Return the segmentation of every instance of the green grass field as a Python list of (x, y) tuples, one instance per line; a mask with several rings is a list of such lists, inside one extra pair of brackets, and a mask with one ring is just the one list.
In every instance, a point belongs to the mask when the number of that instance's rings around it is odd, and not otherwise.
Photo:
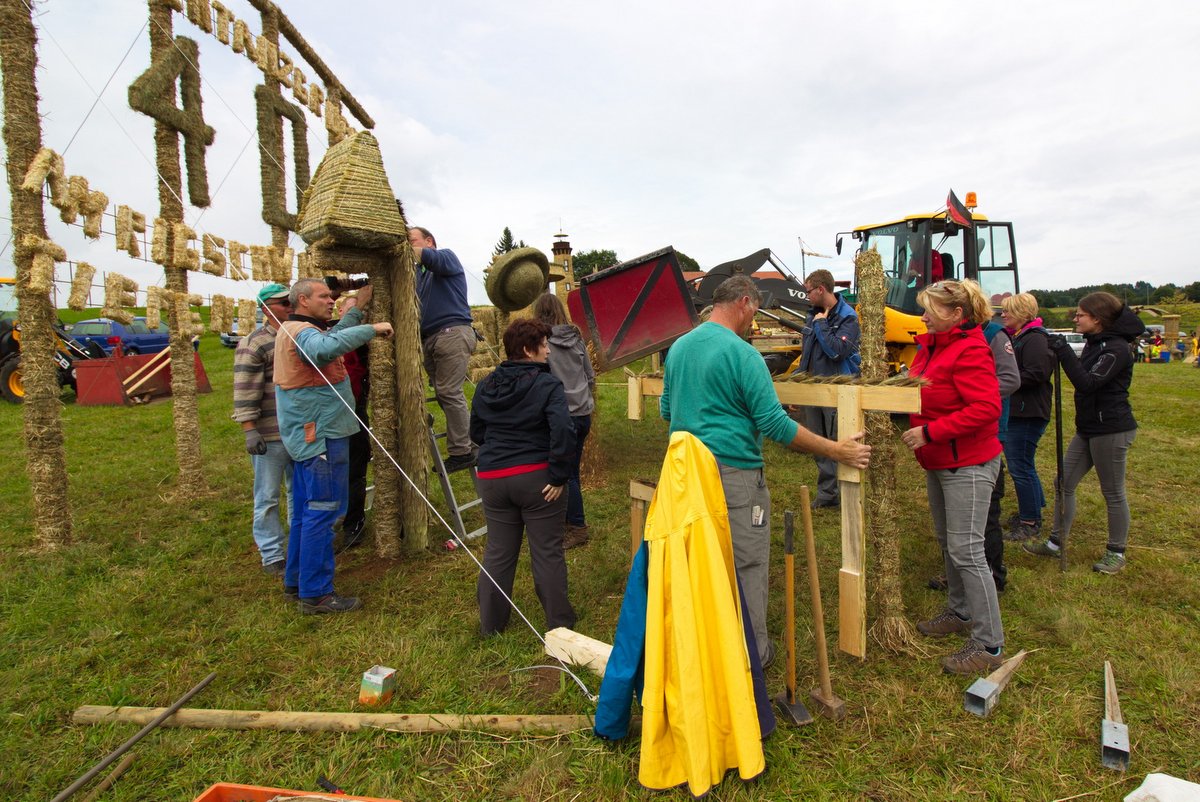
[[(301, 617), (260, 570), (250, 534), (250, 464), (230, 413), (232, 353), (209, 334), (200, 349), (215, 392), (199, 399), (208, 495), (194, 504), (172, 501), (176, 476), (169, 402), (119, 409), (76, 406), (68, 391), (63, 412), (77, 543), (56, 553), (40, 550), (33, 539), (20, 407), (0, 405), (0, 432), (12, 446), (12, 461), (0, 477), (0, 640), (0, 799), (48, 799), (137, 730), (134, 725), (73, 726), (69, 715), (81, 704), (167, 705), (212, 670), (219, 678), (191, 702), (193, 707), (305, 711), (356, 711), (360, 673), (377, 662), (398, 669), (397, 695), (383, 710), (414, 713), (587, 714), (592, 706), (572, 684), (523, 668), (547, 663), (533, 634), (516, 623), (502, 637), (479, 640), (474, 598), (476, 571), (466, 554), (437, 551), (389, 563), (361, 548), (339, 558), (338, 589), (364, 598), (364, 611), (337, 617)], [(832, 654), (833, 690), (848, 703), (848, 719), (777, 731), (766, 743), (767, 773), (749, 785), (730, 777), (713, 792), (716, 799), (1043, 800), (1060, 798), (1119, 799), (1153, 770), (1200, 782), (1200, 415), (1200, 369), (1175, 364), (1137, 366), (1133, 402), (1141, 427), (1131, 453), (1128, 481), (1133, 517), (1129, 568), (1113, 578), (1089, 570), (1104, 548), (1103, 503), (1093, 474), (1082, 484), (1070, 571), (1060, 575), (1056, 563), (1009, 550), (1010, 587), (1001, 600), (1010, 651), (1034, 650), (986, 721), (963, 712), (962, 695), (970, 680), (941, 675), (936, 660), (957, 644), (930, 642), (926, 657), (898, 656), (871, 646), (867, 660)], [(313, 789), (323, 773), (351, 793), (408, 800), (686, 799), (686, 792), (649, 793), (637, 784), (638, 740), (608, 745), (583, 732), (553, 737), (504, 737), (480, 733), (437, 735), (232, 732), (162, 728), (134, 747), (138, 759), (103, 800), (190, 800), (215, 781)], [(579, 631), (610, 641), (622, 595), (629, 548), (628, 480), (656, 476), (667, 434), (651, 400), (645, 422), (626, 421), (623, 376), (601, 376), (600, 417), (593, 434), (603, 470), (586, 492), (592, 544), (567, 553)], [(941, 568), (920, 472), (906, 453), (898, 468), (905, 604), (913, 619), (937, 612), (942, 601), (924, 582)], [(799, 485), (816, 481), (812, 460), (769, 445), (767, 455), (775, 524), (771, 631), (783, 636), (781, 514), (798, 509)], [(1100, 766), (1103, 660), (1112, 660), (1132, 743), (1131, 769), (1120, 775)], [(836, 645), (838, 517), (824, 510), (815, 516), (829, 640)], [(804, 697), (816, 678), (803, 554), (797, 579), (799, 686)], [(526, 559), (517, 573), (516, 600), (538, 626), (542, 621)], [(1053, 429), (1040, 449), (1043, 480), (1053, 484)], [(783, 660), (768, 672), (772, 693), (783, 690)]]

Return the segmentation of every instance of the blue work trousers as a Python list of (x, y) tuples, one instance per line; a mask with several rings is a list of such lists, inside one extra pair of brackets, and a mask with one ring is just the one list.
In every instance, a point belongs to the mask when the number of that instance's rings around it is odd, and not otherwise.
[(297, 588), (300, 599), (316, 599), (332, 592), (335, 566), (333, 545), (335, 521), (346, 512), (348, 500), (349, 442), (347, 438), (326, 438), (326, 452), (309, 459), (293, 463), (291, 526), (284, 585)]

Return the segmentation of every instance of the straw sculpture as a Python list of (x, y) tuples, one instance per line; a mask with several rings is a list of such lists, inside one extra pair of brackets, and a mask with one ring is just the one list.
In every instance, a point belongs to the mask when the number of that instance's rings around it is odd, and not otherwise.
[(260, 149), (260, 171), (262, 191), (262, 218), (266, 223), (291, 231), (298, 230), (298, 217), (286, 209), (284, 163), (284, 150), (281, 119), (285, 118), (292, 123), (292, 151), (298, 205), (310, 180), (310, 171), (306, 120), (303, 110), (283, 98), (279, 92), (260, 84), (255, 90), (256, 111)]
[(427, 509), (421, 495), (427, 494), (429, 469), (431, 463), (425, 395), (426, 380), (423, 373), (419, 324), (420, 314), (416, 291), (416, 271), (411, 248), (405, 240), (400, 247), (391, 250), (388, 268), (391, 290), (394, 333), (395, 367), (394, 381), (397, 387), (397, 460), (415, 484), (415, 488), (406, 482), (402, 487), (401, 500), (404, 546), (408, 552), (422, 551), (429, 546)]
[(152, 330), (158, 329), (161, 324), (161, 313), (164, 302), (164, 291), (162, 287), (152, 285), (146, 288), (146, 319), (147, 327)]
[(196, 233), (192, 228), (181, 222), (173, 224), (172, 232), (173, 244), (171, 262), (174, 267), (198, 272), (200, 264), (199, 254), (195, 249), (190, 247), (191, 241), (196, 238)]
[[(868, 485), (866, 497), (865, 524), (868, 553), (873, 556), (873, 597), (877, 613), (868, 633), (883, 648), (894, 651), (908, 651), (916, 645), (916, 634), (906, 615), (902, 594), (900, 555), (900, 534), (897, 528), (896, 467), (901, 457), (891, 416), (884, 412), (865, 412), (867, 440), (873, 447), (871, 465), (866, 474)], [(864, 382), (880, 383), (886, 380), (890, 369), (885, 346), (885, 307), (886, 289), (882, 262), (877, 251), (871, 250), (857, 255), (855, 260), (861, 337), (862, 374)]]
[[(604, 451), (598, 446), (601, 429), (601, 416), (599, 412), (599, 400), (598, 395), (594, 400), (596, 404), (596, 410), (592, 415), (592, 425), (583, 451), (580, 468), (580, 480), (581, 486), (587, 489), (604, 487), (605, 483), (605, 464)], [(598, 376), (602, 371), (599, 365), (599, 358), (593, 342), (588, 341), (586, 348), (595, 373)]]
[(68, 202), (69, 184), (65, 171), (64, 159), (56, 152), (49, 148), (41, 148), (31, 162), (21, 185), (22, 190), (41, 194), (43, 186), (49, 181), (51, 192), (51, 204), (59, 208)]
[[(397, 377), (396, 368), (397, 350), (394, 343), (388, 339), (376, 337), (369, 344), (369, 387), (370, 423), (375, 436), (394, 457), (399, 446), (397, 404)], [(386, 558), (397, 558), (401, 552), (403, 530), (402, 523), (402, 495), (405, 482), (387, 455), (377, 453), (372, 461), (375, 490), (372, 516), (377, 555)], [(385, 253), (378, 253), (375, 264), (368, 273), (374, 292), (369, 312), (371, 321), (390, 321), (394, 319), (389, 269), (390, 257)], [(372, 450), (378, 452), (378, 446), (372, 441)]]
[[(150, 3), (148, 29), (151, 48), (151, 67), (129, 87), (129, 105), (155, 118), (155, 164), (158, 177), (159, 210), (152, 247), (154, 261), (164, 264), (169, 320), (172, 369), (172, 410), (179, 479), (171, 495), (177, 502), (201, 497), (205, 492), (195, 372), (182, 366), (192, 366), (194, 358), (189, 331), (192, 316), (187, 306), (188, 272), (168, 263), (171, 254), (170, 227), (183, 219), (179, 132), (183, 134), (188, 180), (188, 196), (194, 206), (207, 206), (210, 202), (204, 161), (205, 149), (213, 137), (213, 130), (204, 124), (200, 112), (200, 89), (196, 42), (173, 34), (173, 16), (169, 6)], [(177, 81), (182, 92), (182, 109), (176, 108)]]
[[(47, 293), (30, 291), (29, 282), (34, 255), (19, 236), (14, 242), (13, 259), (16, 269), (16, 290), (22, 334), (22, 377), (25, 393), (23, 408), (25, 457), (30, 484), (35, 535), (42, 548), (58, 548), (72, 540), (72, 528), (57, 368), (54, 358), (56, 312)], [(26, 170), (42, 149), (36, 85), (36, 37), (31, 8), (24, 0), (0, 0), (0, 79), (3, 91), (3, 134), (13, 230), (47, 241), (41, 192), (17, 192), (25, 177)]]
[(142, 213), (136, 212), (126, 205), (118, 205), (116, 219), (116, 250), (124, 251), (134, 258), (140, 258), (141, 252), (137, 235), (145, 233), (146, 229), (146, 219)]
[(234, 300), (226, 296), (214, 295), (211, 302), (209, 330), (220, 333), (231, 330), (234, 314)]
[(201, 263), (201, 271), (219, 277), (225, 277), (227, 259), (224, 252), (225, 239), (209, 234), (203, 234), (202, 239), (203, 259)]
[[(195, 41), (182, 36), (166, 41), (162, 33), (171, 31), (171, 22), (155, 31), (155, 27), (164, 17), (170, 21), (170, 9), (152, 2), (150, 12), (153, 18), (150, 32), (159, 34), (151, 39), (152, 65), (130, 85), (128, 92), (129, 106), (155, 119), (160, 125), (183, 136), (189, 200), (196, 207), (208, 207), (210, 202), (205, 156), (207, 147), (214, 141), (215, 131), (203, 121), (198, 45)], [(176, 81), (182, 96), (182, 109), (176, 106)], [(169, 175), (179, 175), (177, 159)], [(161, 137), (156, 129), (156, 142)], [(177, 155), (178, 143), (176, 139), (175, 148)]]
[(228, 240), (226, 244), (227, 264), (230, 279), (235, 280), (247, 280), (249, 277), (244, 267), (243, 256), (249, 252), (249, 247), (239, 242), (232, 240)]
[(531, 305), (548, 287), (549, 262), (545, 254), (536, 248), (528, 247), (515, 249), (496, 256), (487, 272), (486, 289), (489, 298), (498, 309), (508, 312), (517, 312)]
[(249, 335), (256, 327), (257, 323), (256, 319), (257, 303), (252, 299), (240, 299), (238, 303), (238, 332), (244, 337)]
[(165, 267), (169, 264), (169, 253), (171, 224), (159, 216), (154, 222), (151, 240), (151, 260), (156, 263)]
[(67, 306), (74, 311), (81, 311), (87, 308), (92, 282), (96, 272), (94, 267), (87, 263), (81, 262), (76, 265)]
[(65, 261), (67, 257), (64, 249), (48, 239), (32, 234), (25, 234), (21, 239), (21, 245), (33, 254), (26, 285), (30, 293), (49, 294), (53, 284), (55, 273), (55, 263)]
[(104, 304), (101, 310), (100, 315), (126, 325), (132, 322), (133, 316), (126, 308), (135, 306), (138, 284), (130, 278), (117, 273), (110, 272), (105, 275), (105, 291)]
[(328, 149), (305, 193), (298, 226), (302, 238), (310, 244), (328, 238), (342, 245), (364, 248), (389, 248), (404, 241), (406, 231), (385, 173), (381, 154), (376, 140), (369, 132), (360, 132), (342, 140)]

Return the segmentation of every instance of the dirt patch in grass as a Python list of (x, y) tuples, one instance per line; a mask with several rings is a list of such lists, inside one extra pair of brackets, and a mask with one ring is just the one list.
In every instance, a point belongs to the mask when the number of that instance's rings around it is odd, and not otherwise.
[(412, 565), (399, 560), (378, 557), (371, 553), (369, 544), (364, 544), (349, 552), (344, 552), (336, 557), (339, 564), (338, 572), (340, 576), (368, 586), (388, 575), (408, 570)]
[(529, 670), (509, 673), (498, 673), (485, 676), (479, 680), (479, 687), (484, 690), (508, 693), (513, 692), (520, 694), (522, 698), (539, 701), (551, 699), (560, 692), (562, 672), (553, 668), (537, 667)]

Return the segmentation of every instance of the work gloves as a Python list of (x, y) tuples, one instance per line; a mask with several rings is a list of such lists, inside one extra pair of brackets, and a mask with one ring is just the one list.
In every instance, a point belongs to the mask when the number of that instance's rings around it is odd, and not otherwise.
[(252, 428), (244, 431), (246, 451), (251, 455), (263, 455), (267, 453), (267, 445), (265, 440), (256, 428)]
[(1048, 347), (1057, 354), (1061, 354), (1065, 350), (1070, 350), (1070, 347), (1065, 338), (1062, 334), (1047, 334), (1047, 341)]

